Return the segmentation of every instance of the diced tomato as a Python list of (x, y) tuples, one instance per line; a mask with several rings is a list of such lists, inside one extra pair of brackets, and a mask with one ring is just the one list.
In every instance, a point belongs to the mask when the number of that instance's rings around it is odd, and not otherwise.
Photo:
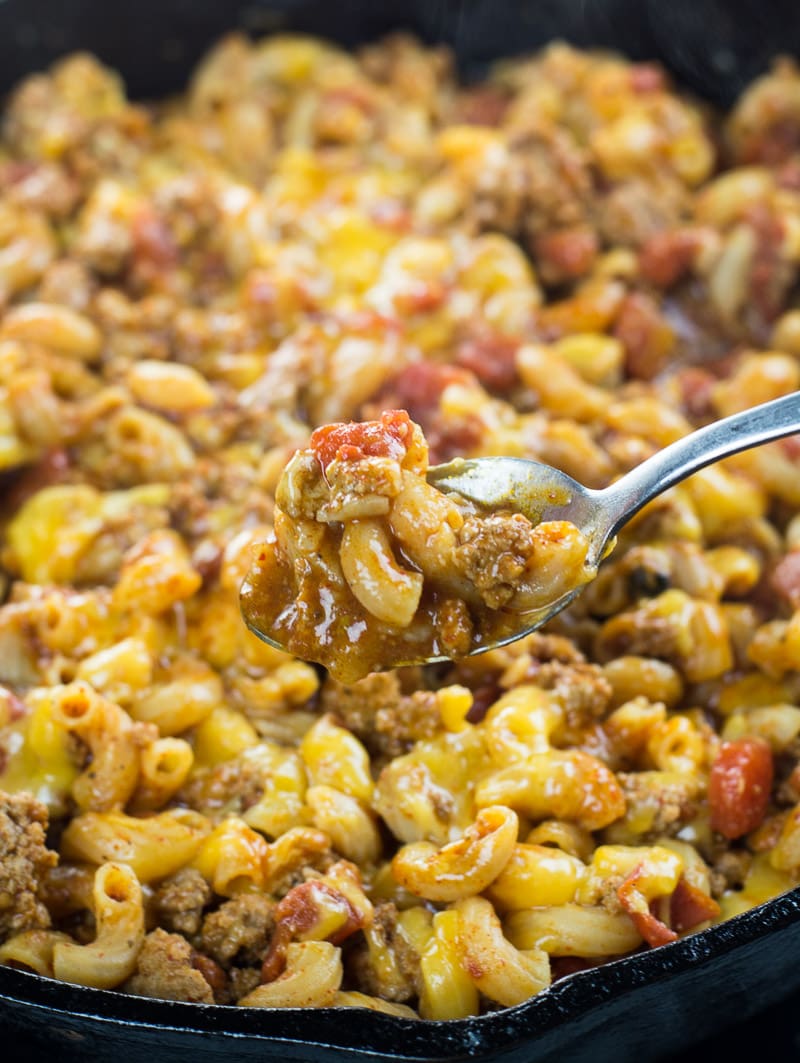
[(720, 910), (716, 901), (701, 890), (690, 884), (682, 874), (669, 900), (671, 928), (654, 914), (653, 905), (647, 908), (643, 897), (639, 890), (639, 881), (643, 868), (639, 864), (617, 889), (617, 895), (623, 908), (631, 919), (643, 939), (653, 948), (675, 941), (679, 934), (717, 916)]
[(626, 348), (626, 367), (629, 375), (637, 379), (651, 380), (664, 368), (675, 342), (674, 333), (660, 312), (657, 303), (649, 295), (639, 292), (632, 292), (625, 297), (613, 332)]
[(376, 401), (385, 406), (406, 409), (414, 422), (420, 424), (427, 439), (430, 463), (444, 462), (474, 449), (480, 441), (484, 430), (482, 421), (472, 412), (455, 419), (443, 416), (440, 407), (441, 395), (450, 384), (475, 385), (475, 376), (466, 369), (451, 365), (423, 361), (413, 363), (402, 370), (382, 391)]
[(543, 233), (534, 238), (533, 253), (545, 283), (555, 284), (577, 279), (589, 272), (596, 258), (599, 248), (598, 240), (594, 231), (587, 227), (577, 227)]
[(761, 164), (769, 166), (777, 166), (791, 159), (800, 146), (800, 124), (791, 116), (777, 116), (767, 128), (761, 127), (750, 136), (749, 140), (744, 143), (739, 152), (739, 162), (747, 164)]
[(653, 948), (668, 944), (677, 939), (678, 934), (655, 916), (652, 912), (644, 913), (635, 913), (628, 913), (634, 924), (644, 940)]
[(748, 736), (723, 743), (711, 767), (708, 792), (712, 828), (730, 839), (736, 839), (756, 829), (764, 819), (769, 802), (774, 773), (772, 752), (767, 742), (761, 738)]
[(425, 425), (426, 414), (438, 406), (443, 391), (452, 384), (457, 383), (465, 384), (470, 382), (471, 376), (464, 370), (450, 365), (422, 361), (409, 364), (389, 383), (386, 390), (387, 394), (398, 408), (407, 409), (412, 419)]
[(491, 706), (498, 698), (502, 691), (496, 680), (492, 679), (476, 688), (473, 692), (473, 702), (466, 716), (466, 720), (473, 725), (482, 721)]
[(551, 957), (551, 977), (554, 982), (571, 974), (586, 970), (592, 969), (603, 964), (601, 960), (570, 956)]
[(163, 218), (151, 208), (143, 207), (133, 216), (131, 228), (135, 258), (139, 264), (146, 264), (153, 269), (164, 270), (173, 267), (177, 261), (178, 251), (172, 235)]
[(781, 187), (793, 191), (800, 191), (800, 162), (796, 159), (790, 159), (779, 170), (776, 175), (777, 184)]
[(639, 264), (642, 275), (653, 284), (660, 288), (669, 288), (684, 276), (688, 271), (700, 246), (700, 234), (695, 230), (686, 228), (656, 233), (647, 240), (641, 250), (639, 257)]
[(787, 286), (794, 274), (787, 271), (782, 261), (781, 248), (785, 233), (785, 224), (782, 218), (762, 204), (758, 204), (746, 210), (745, 219), (756, 236), (756, 247), (750, 271), (750, 289), (753, 301), (765, 322), (772, 322), (779, 313)]
[(268, 948), (263, 959), (261, 971), (261, 983), (274, 981), (284, 971), (286, 963), (286, 953), (292, 938), (293, 930), (289, 922), (284, 921), (277, 923)]
[(480, 331), (464, 340), (459, 346), (456, 355), (456, 360), (459, 365), (471, 371), (490, 391), (507, 392), (517, 382), (516, 356), (519, 345), (517, 341), (493, 331)]
[(446, 462), (474, 450), (478, 445), (483, 437), (484, 429), (483, 423), (473, 414), (468, 414), (456, 424), (440, 427), (435, 427), (426, 434), (429, 446), (429, 459), (432, 464)]
[(458, 113), (460, 121), (470, 124), (494, 127), (500, 125), (510, 102), (510, 97), (505, 91), (493, 86), (483, 86), (478, 88), (468, 90), (463, 93), (458, 104)]
[(680, 933), (708, 920), (715, 918), (720, 913), (720, 908), (716, 901), (703, 891), (689, 883), (682, 874), (670, 899), (670, 920), (672, 927), (676, 932)]
[(405, 315), (410, 315), (429, 312), (438, 309), (446, 299), (448, 290), (444, 283), (436, 280), (421, 282), (413, 291), (400, 293), (395, 296), (393, 302), (398, 313)]
[(0, 164), (0, 188), (6, 188), (21, 182), (36, 173), (38, 164), (31, 161), (13, 160), (8, 160)]
[(702, 419), (710, 417), (712, 413), (712, 395), (716, 379), (712, 373), (698, 367), (690, 366), (680, 371), (677, 375), (677, 381), (681, 390), (682, 404), (687, 413), (693, 418)]
[(649, 63), (638, 63), (631, 66), (629, 74), (631, 89), (638, 94), (644, 94), (659, 91), (663, 91), (666, 87), (664, 72), (656, 65)]
[(208, 984), (217, 998), (224, 993), (226, 985), (226, 977), (224, 971), (213, 959), (193, 950), (192, 959), (192, 967), (199, 972)]
[(791, 436), (779, 441), (780, 445), (788, 458), (793, 461), (800, 458), (800, 436)]
[(794, 609), (800, 608), (800, 550), (793, 550), (786, 554), (777, 565), (771, 575), (770, 582), (774, 590)]
[(283, 897), (274, 910), (275, 930), (262, 965), (261, 982), (273, 981), (285, 968), (286, 950), (293, 937), (309, 931), (319, 919), (323, 908), (339, 910), (344, 920), (337, 930), (326, 938), (334, 944), (339, 944), (364, 926), (364, 921), (345, 895), (327, 883), (319, 880), (309, 880), (294, 887)]
[(20, 507), (33, 495), (44, 488), (64, 482), (68, 477), (70, 469), (70, 456), (64, 448), (54, 448), (43, 455), (36, 463), (25, 468), (5, 489), (4, 502), (9, 512), (13, 512)]
[(357, 461), (367, 456), (386, 457), (399, 461), (406, 455), (413, 427), (410, 417), (405, 410), (393, 410), (382, 413), (379, 421), (340, 423), (322, 426), (313, 432), (310, 441), (310, 446), (324, 470), (336, 459), (346, 461)]
[(643, 869), (642, 865), (638, 865), (617, 888), (617, 897), (642, 938), (652, 947), (661, 946), (677, 939), (677, 933), (669, 928), (648, 909), (644, 897), (640, 891), (639, 884)]

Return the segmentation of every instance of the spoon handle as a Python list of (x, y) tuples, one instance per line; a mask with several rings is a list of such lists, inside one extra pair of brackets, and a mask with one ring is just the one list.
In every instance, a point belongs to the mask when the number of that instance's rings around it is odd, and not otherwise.
[(608, 537), (615, 535), (624, 524), (650, 500), (698, 470), (723, 458), (767, 442), (800, 432), (800, 390), (710, 424), (680, 439), (658, 452), (596, 496), (601, 496), (608, 521)]

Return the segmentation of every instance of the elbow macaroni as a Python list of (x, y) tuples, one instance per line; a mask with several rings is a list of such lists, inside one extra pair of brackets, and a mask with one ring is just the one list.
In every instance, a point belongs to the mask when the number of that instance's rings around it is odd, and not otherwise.
[[(735, 456), (656, 498), (627, 525), (597, 577), (547, 629), (496, 650), (465, 657), (519, 614), (588, 580), (585, 542), (572, 526), (483, 511), (428, 484), (427, 465), (486, 454), (535, 458), (599, 489), (703, 423), (799, 388), (800, 198), (783, 127), (800, 89), (795, 70), (766, 73), (724, 120), (701, 111), (650, 66), (555, 44), (464, 88), (439, 51), (399, 35), (351, 55), (309, 37), (276, 35), (258, 42), (233, 34), (217, 45), (170, 107), (145, 110), (127, 101), (119, 79), (90, 56), (69, 57), (10, 94), (0, 125), (0, 462), (5, 484), (0, 552), (0, 934), (0, 962), (83, 985), (258, 1007), (353, 1007), (444, 1021), (520, 1004), (571, 970), (660, 945), (766, 901), (800, 882), (800, 459), (794, 439)], [(241, 620), (241, 585), (267, 587), (262, 617), (293, 637), (289, 654), (260, 641)], [(408, 665), (434, 654), (441, 664), (359, 676), (390, 661)], [(723, 170), (711, 169), (717, 140), (729, 146)]]
[(53, 974), (57, 979), (97, 988), (112, 988), (120, 984), (134, 972), (137, 957), (145, 936), (144, 913), (141, 888), (135, 874), (130, 868), (120, 864), (108, 863), (101, 866), (95, 874), (93, 893), (93, 910), (97, 926), (96, 938), (91, 944), (83, 945), (61, 940), (54, 942), (52, 958)]

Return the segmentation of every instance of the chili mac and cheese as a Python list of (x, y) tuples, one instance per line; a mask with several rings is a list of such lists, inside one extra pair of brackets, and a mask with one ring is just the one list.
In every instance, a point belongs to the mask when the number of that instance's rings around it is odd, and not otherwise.
[[(3, 108), (0, 153), (0, 962), (74, 983), (159, 998), (250, 1007), (365, 1007), (404, 1017), (454, 1019), (520, 1003), (569, 973), (664, 944), (770, 899), (800, 882), (800, 449), (793, 439), (749, 451), (699, 473), (646, 506), (577, 600), (539, 633), (479, 656), (459, 658), (486, 621), (536, 594), (535, 557), (557, 541), (505, 514), (496, 523), (427, 488), (423, 467), (459, 456), (518, 455), (553, 465), (598, 488), (701, 424), (800, 388), (800, 73), (783, 61), (754, 83), (726, 117), (681, 93), (658, 66), (556, 43), (534, 56), (501, 63), (480, 84), (461, 84), (449, 53), (398, 34), (353, 53), (305, 36), (229, 36), (201, 62), (182, 95), (146, 105), (129, 101), (120, 77), (87, 54), (71, 55), (19, 84)], [(241, 620), (238, 592), (254, 558), (263, 557), (273, 612), (297, 601), (277, 584), (278, 547), (308, 571), (302, 601), (325, 603), (326, 581), (342, 578), (357, 622), (442, 640), (458, 659), (348, 678), (381, 660), (373, 646), (316, 666), (258, 641)], [(581, 572), (582, 542), (564, 529), (570, 566)], [(297, 653), (306, 658), (312, 616), (299, 622)]]

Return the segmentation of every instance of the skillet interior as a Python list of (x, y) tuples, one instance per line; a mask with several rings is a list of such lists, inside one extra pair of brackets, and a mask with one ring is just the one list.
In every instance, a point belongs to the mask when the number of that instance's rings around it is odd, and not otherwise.
[[(531, 1063), (634, 1058), (653, 1060), (670, 1055), (800, 990), (800, 888), (717, 927), (657, 950), (573, 975), (518, 1008), (452, 1023), (414, 1023), (366, 1011), (263, 1011), (147, 1000), (59, 983), (0, 967), (0, 1020), (8, 1033), (63, 1060), (194, 1061), (288, 1059), (318, 1062), (361, 1059), (527, 1061)], [(579, 45), (612, 47), (634, 58), (658, 58), (683, 84), (715, 102), (728, 105), (776, 52), (800, 54), (800, 23), (791, 0), (729, 4), (674, 0), (668, 5), (642, 0), (541, 0), (503, 3), (501, 18), (497, 0), (381, 0), (330, 4), (323, 0), (222, 3), (211, 0), (141, 0), (135, 5), (116, 5), (88, 0), (0, 0), (0, 92), (70, 50), (90, 50), (125, 76), (132, 97), (159, 96), (177, 88), (212, 41), (236, 25), (257, 34), (289, 29), (310, 32), (350, 46), (398, 28), (408, 28), (427, 40), (451, 44), (465, 76), (477, 76), (494, 57), (532, 50), (559, 36)]]

